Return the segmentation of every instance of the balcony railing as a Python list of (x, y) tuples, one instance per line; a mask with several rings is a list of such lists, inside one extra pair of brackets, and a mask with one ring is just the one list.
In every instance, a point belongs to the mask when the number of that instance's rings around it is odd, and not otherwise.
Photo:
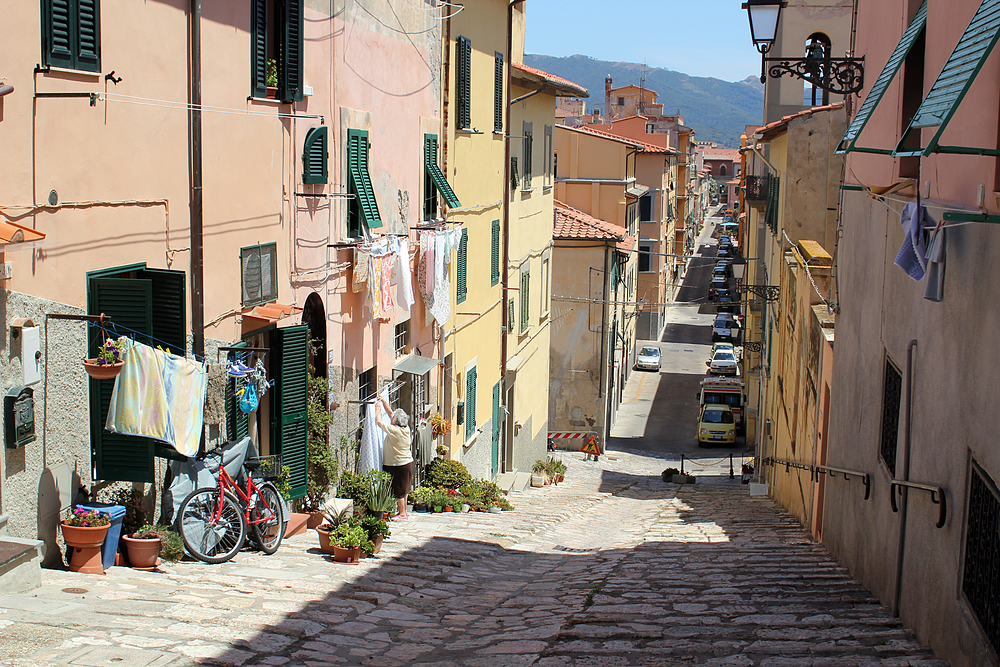
[(746, 201), (754, 203), (764, 203), (767, 201), (769, 188), (768, 187), (769, 175), (755, 176), (757, 175), (748, 175), (746, 178)]

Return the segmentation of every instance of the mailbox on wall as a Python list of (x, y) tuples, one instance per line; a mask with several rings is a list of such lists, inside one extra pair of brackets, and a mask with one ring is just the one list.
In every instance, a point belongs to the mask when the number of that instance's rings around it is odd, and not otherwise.
[(19, 448), (36, 440), (35, 427), (33, 393), (33, 389), (25, 386), (16, 386), (11, 389), (4, 398), (4, 427), (6, 448), (14, 449)]

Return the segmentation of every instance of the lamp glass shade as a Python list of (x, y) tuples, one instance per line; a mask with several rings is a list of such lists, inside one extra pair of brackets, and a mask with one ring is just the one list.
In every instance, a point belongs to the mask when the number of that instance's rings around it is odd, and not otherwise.
[(740, 257), (731, 262), (731, 268), (733, 273), (733, 277), (737, 280), (742, 280), (745, 270), (747, 262), (744, 258)]
[(781, 0), (773, 1), (757, 1), (751, 0), (743, 5), (748, 11), (752, 42), (759, 48), (763, 47), (768, 48), (775, 40), (782, 4)]

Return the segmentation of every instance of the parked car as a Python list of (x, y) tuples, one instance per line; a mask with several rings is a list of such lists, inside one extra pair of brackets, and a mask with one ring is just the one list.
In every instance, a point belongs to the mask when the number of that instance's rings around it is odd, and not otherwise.
[(733, 258), (733, 251), (731, 246), (726, 247), (719, 247), (717, 251), (717, 257), (722, 258)]
[(710, 300), (714, 301), (717, 299), (717, 295), (723, 292), (728, 292), (728, 280), (723, 277), (713, 277), (712, 281), (710, 282), (708, 295)]
[(637, 370), (644, 369), (659, 371), (661, 367), (661, 353), (659, 348), (654, 346), (644, 346), (639, 351), (636, 358), (635, 367)]
[(706, 443), (718, 442), (723, 443), (735, 443), (736, 420), (729, 406), (724, 404), (706, 404), (702, 410), (699, 418), (697, 438), (700, 446)]
[(713, 268), (713, 277), (721, 277), (726, 278), (730, 277), (732, 272), (730, 260), (719, 260)]
[(723, 341), (728, 341), (737, 344), (739, 336), (740, 326), (738, 321), (735, 315), (730, 313), (718, 313), (713, 327), (712, 342)]
[(736, 375), (738, 366), (734, 351), (721, 349), (714, 353), (709, 363), (709, 370), (712, 375)]
[(722, 294), (719, 294), (716, 301), (718, 305), (718, 309), (720, 313), (728, 313), (738, 315), (740, 307), (738, 302), (728, 291)]

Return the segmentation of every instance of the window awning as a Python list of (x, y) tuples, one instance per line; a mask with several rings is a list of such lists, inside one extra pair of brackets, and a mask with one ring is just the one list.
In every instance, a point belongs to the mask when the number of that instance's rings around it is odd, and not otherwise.
[(415, 375), (423, 375), (437, 366), (441, 363), (438, 359), (430, 358), (415, 354), (411, 354), (397, 362), (393, 367), (393, 370), (402, 373), (407, 373)]
[[(903, 132), (893, 156), (928, 156), (934, 153), (972, 154), (1000, 156), (1000, 151), (995, 148), (980, 148), (939, 145), (939, 139), (1000, 38), (1000, 0), (983, 0), (938, 77), (916, 112), (908, 128)], [(907, 140), (913, 131), (919, 136), (921, 129), (937, 127), (935, 134), (924, 148), (906, 148)]]
[(31, 228), (11, 222), (4, 221), (0, 221), (0, 246), (37, 241), (44, 239), (46, 235)]
[(454, 192), (440, 168), (437, 161), (438, 147), (437, 137), (434, 135), (425, 135), (425, 168), (439, 191), (444, 198), (449, 208), (456, 208), (461, 206), (460, 202)]
[(855, 147), (855, 143), (887, 89), (895, 77), (918, 37), (925, 27), (927, 11), (926, 0), (924, 0), (887, 62), (859, 109), (835, 152), (839, 154), (845, 154), (853, 151), (890, 153), (889, 149), (871, 149)]

